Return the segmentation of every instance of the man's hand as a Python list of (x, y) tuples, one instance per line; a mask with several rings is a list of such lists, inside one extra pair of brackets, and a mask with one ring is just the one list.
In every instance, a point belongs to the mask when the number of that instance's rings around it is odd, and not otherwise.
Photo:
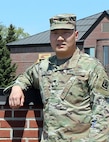
[(9, 97), (9, 104), (11, 108), (18, 108), (22, 106), (23, 106), (24, 102), (24, 95), (22, 90), (20, 86), (13, 86)]

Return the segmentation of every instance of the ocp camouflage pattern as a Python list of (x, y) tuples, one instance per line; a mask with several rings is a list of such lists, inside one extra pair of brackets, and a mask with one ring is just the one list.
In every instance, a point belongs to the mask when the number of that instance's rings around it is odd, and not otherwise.
[(27, 90), (31, 85), (40, 90), (41, 95), (44, 106), (43, 111), (44, 116), (43, 129), (43, 133), (42, 137), (41, 142), (109, 142), (109, 106), (108, 102), (109, 94), (109, 80), (107, 75), (103, 67), (99, 61), (82, 52), (77, 48), (72, 58), (71, 58), (63, 64), (59, 66), (57, 64), (57, 60), (56, 56), (51, 57), (31, 66), (24, 74), (20, 75), (14, 84), (20, 85), (22, 89)]

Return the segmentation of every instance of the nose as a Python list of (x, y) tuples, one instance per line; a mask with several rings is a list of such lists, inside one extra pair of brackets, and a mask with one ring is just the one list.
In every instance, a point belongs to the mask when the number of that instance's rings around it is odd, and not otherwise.
[(60, 35), (61, 36), (58, 36), (57, 40), (64, 40), (64, 37)]

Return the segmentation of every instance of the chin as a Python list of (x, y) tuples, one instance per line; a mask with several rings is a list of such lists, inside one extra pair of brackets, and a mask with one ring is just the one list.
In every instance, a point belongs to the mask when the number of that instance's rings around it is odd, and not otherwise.
[(64, 52), (63, 53), (67, 51), (63, 49), (59, 49), (55, 51), (58, 52), (62, 52), (60, 53)]

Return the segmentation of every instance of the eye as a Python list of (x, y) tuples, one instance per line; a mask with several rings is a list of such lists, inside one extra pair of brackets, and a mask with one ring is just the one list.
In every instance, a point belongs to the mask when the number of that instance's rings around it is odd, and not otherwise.
[(70, 31), (66, 31), (62, 34), (66, 35), (70, 35), (72, 33)]
[(69, 34), (73, 33), (73, 30), (64, 30), (64, 33)]
[(52, 34), (57, 34), (57, 32), (55, 31), (51, 31)]
[(63, 32), (67, 34), (68, 32), (68, 34), (72, 32), (67, 31)]

